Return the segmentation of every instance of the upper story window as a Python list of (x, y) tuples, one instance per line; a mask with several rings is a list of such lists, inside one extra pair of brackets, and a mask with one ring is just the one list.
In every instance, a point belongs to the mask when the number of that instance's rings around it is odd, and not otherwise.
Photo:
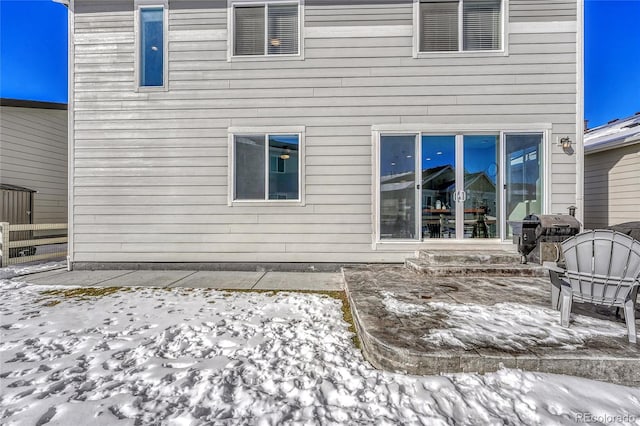
[(263, 2), (263, 3), (239, 4), (233, 4), (233, 56), (239, 56), (299, 55), (299, 2)]
[(137, 83), (140, 88), (166, 88), (167, 63), (166, 52), (167, 41), (166, 38), (166, 7), (161, 4), (146, 2), (138, 6), (137, 11), (137, 40), (136, 40), (138, 52), (137, 75)]
[(420, 0), (419, 11), (419, 52), (489, 51), (497, 51), (502, 49), (502, 0)]

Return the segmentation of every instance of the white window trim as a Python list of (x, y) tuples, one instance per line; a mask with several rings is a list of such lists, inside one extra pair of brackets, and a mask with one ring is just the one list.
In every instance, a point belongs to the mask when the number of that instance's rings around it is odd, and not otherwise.
[[(169, 26), (168, 0), (135, 0), (134, 25), (135, 54), (134, 65), (134, 85), (136, 92), (168, 91), (168, 85), (169, 68), (168, 64), (169, 60), (168, 38)], [(141, 61), (140, 56), (141, 49), (140, 28), (140, 10), (144, 8), (163, 8), (163, 86), (140, 86)]]
[(502, 0), (501, 7), (501, 49), (497, 50), (479, 50), (475, 51), (467, 50), (462, 50), (463, 41), (462, 26), (462, 2), (458, 0), (459, 4), (459, 24), (458, 28), (459, 38), (459, 47), (457, 51), (431, 52), (424, 52), (420, 51), (420, 30), (421, 26), (420, 13), (420, 4), (421, 0), (413, 0), (413, 57), (418, 59), (423, 58), (445, 58), (456, 57), (465, 58), (499, 56), (508, 56), (508, 42), (509, 38), (507, 21), (508, 23), (509, 0)]
[[(464, 243), (466, 240), (430, 240), (426, 242), (419, 240), (386, 240), (380, 238), (380, 136), (385, 135), (416, 135), (420, 138), (424, 135), (443, 135), (488, 134), (500, 136), (499, 145), (501, 163), (499, 169), (503, 168), (505, 134), (511, 133), (524, 134), (543, 134), (542, 146), (543, 170), (543, 189), (542, 210), (543, 214), (549, 213), (551, 204), (551, 150), (549, 146), (549, 136), (552, 130), (552, 123), (502, 124), (497, 123), (452, 125), (448, 124), (439, 125), (435, 124), (408, 124), (399, 124), (377, 125), (372, 126), (372, 158), (373, 162), (372, 209), (373, 223), (372, 250), (386, 250), (390, 247), (397, 246), (415, 247), (427, 244), (431, 246), (436, 245), (457, 244)], [(500, 238), (489, 239), (480, 242), (480, 244), (511, 243), (510, 239), (504, 239), (504, 230), (502, 228)], [(498, 187), (503, 188), (505, 176), (501, 175)], [(500, 212), (504, 218), (504, 202)]]
[[(227, 26), (228, 30), (227, 45), (227, 60), (228, 62), (290, 60), (304, 60), (304, 6), (305, 0), (227, 0)], [(294, 54), (282, 54), (246, 55), (238, 56), (234, 55), (234, 42), (235, 26), (234, 7), (237, 5), (254, 5), (259, 6), (269, 4), (298, 4), (298, 53)], [(268, 23), (265, 21), (265, 32), (268, 31)]]
[[(306, 161), (305, 150), (305, 126), (264, 126), (260, 127), (228, 127), (228, 206), (271, 206), (275, 205), (290, 206), (304, 206), (306, 202), (305, 199), (305, 165)], [(298, 186), (299, 196), (297, 200), (235, 200), (235, 157), (234, 140), (236, 135), (252, 135), (283, 134), (291, 135), (296, 133), (299, 137), (299, 147), (298, 156), (299, 160), (298, 169)], [(265, 166), (268, 174), (269, 169), (269, 157), (265, 157)], [(265, 138), (266, 146), (268, 150), (268, 140)]]

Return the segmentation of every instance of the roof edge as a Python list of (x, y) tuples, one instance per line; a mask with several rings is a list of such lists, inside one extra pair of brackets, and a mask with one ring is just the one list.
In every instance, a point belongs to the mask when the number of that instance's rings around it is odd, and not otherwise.
[(640, 143), (640, 133), (629, 136), (625, 138), (620, 138), (612, 140), (606, 140), (596, 143), (584, 146), (584, 150), (585, 154), (591, 154), (604, 151), (611, 150), (628, 146), (638, 144)]
[(0, 106), (18, 107), (27, 108), (53, 109), (56, 110), (67, 110), (69, 106), (65, 103), (47, 102), (41, 101), (25, 100), (6, 98), (0, 98)]

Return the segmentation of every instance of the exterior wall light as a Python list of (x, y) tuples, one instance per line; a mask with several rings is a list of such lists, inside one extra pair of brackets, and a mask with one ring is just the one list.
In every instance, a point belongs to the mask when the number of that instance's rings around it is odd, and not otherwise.
[(565, 152), (568, 151), (570, 151), (572, 147), (572, 142), (570, 138), (568, 137), (563, 137), (562, 139), (561, 137), (559, 144)]

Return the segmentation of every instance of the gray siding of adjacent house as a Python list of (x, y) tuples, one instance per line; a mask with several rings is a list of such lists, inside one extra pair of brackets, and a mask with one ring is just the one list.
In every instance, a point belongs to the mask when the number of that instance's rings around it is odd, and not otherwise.
[(4, 106), (0, 106), (0, 183), (24, 187), (37, 191), (34, 196), (33, 223), (67, 223), (67, 110), (60, 110)]
[(640, 142), (625, 147), (608, 150), (585, 155), (585, 228), (590, 229), (600, 228), (621, 223), (640, 220)]
[[(372, 196), (373, 190), (372, 125), (411, 123), (423, 124), (500, 123), (505, 130), (513, 123), (552, 123), (551, 142), (559, 135), (576, 135), (576, 33), (572, 28), (541, 32), (555, 22), (555, 6), (574, 2), (538, 1), (537, 22), (521, 22), (508, 33), (508, 54), (473, 57), (465, 54), (425, 59), (412, 58), (412, 6), (408, 2), (307, 0), (305, 10), (304, 60), (227, 61), (226, 1), (169, 1), (169, 90), (165, 92), (136, 92), (134, 81), (134, 24), (133, 1), (75, 1), (74, 109), (75, 113), (74, 226), (74, 261), (163, 261), (344, 262), (399, 261), (414, 248), (372, 250)], [(228, 206), (228, 127), (261, 126), (306, 126), (306, 203), (302, 206)], [(551, 211), (563, 212), (576, 201), (576, 159), (549, 142), (552, 175)], [(530, 2), (511, 0), (513, 21)]]

